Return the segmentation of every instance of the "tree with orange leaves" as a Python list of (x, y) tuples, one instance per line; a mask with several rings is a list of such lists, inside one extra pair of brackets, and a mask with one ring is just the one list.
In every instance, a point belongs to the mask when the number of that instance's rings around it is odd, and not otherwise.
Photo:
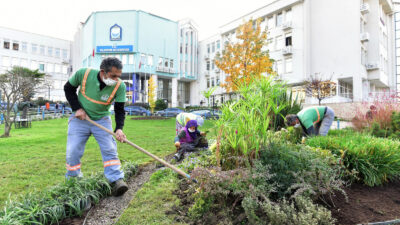
[[(234, 92), (238, 90), (241, 85), (248, 85), (252, 82), (262, 77), (265, 73), (268, 75), (274, 75), (275, 73), (272, 68), (273, 64), (273, 60), (269, 58), (268, 51), (263, 51), (262, 49), (266, 44), (267, 35), (265, 30), (263, 31), (260, 26), (261, 22), (260, 20), (252, 20), (252, 19), (239, 26), (236, 32), (236, 37), (238, 41), (234, 43), (228, 42), (225, 46), (222, 56), (218, 54), (215, 62), (217, 67), (221, 69), (227, 76), (224, 84), (220, 85), (225, 88), (227, 92)], [(252, 27), (254, 23), (255, 27)]]

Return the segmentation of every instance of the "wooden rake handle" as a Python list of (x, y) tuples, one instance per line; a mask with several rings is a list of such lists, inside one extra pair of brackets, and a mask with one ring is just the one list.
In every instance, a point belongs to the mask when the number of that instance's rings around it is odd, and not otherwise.
[[(125, 142), (126, 143), (132, 146), (138, 150), (156, 160), (166, 166), (170, 168), (174, 171), (183, 176), (197, 183), (197, 180), (191, 178), (191, 176), (180, 169), (162, 159), (153, 154), (149, 152), (137, 145), (126, 139)], [(116, 136), (117, 135), (113, 132), (97, 123), (92, 120), (87, 116), (86, 119), (87, 121), (101, 129), (114, 136), (115, 138)]]

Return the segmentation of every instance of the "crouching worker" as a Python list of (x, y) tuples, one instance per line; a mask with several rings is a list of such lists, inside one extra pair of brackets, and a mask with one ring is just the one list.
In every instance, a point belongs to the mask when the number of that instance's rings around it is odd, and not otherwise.
[(330, 107), (320, 106), (318, 107), (313, 107), (305, 108), (295, 115), (296, 114), (290, 114), (286, 116), (286, 122), (287, 126), (292, 126), (297, 127), (301, 126), (304, 132), (308, 136), (312, 136), (317, 135), (326, 136), (333, 122), (334, 118), (334, 111)]
[(192, 113), (186, 113), (182, 112), (184, 113), (179, 113), (176, 118), (176, 135), (178, 135), (182, 129), (186, 126), (187, 122), (191, 120), (196, 120), (198, 126), (202, 126), (204, 123), (204, 119), (200, 116), (196, 115)]
[(175, 147), (177, 148), (177, 152), (174, 156), (175, 161), (180, 161), (184, 156), (185, 151), (186, 152), (191, 152), (196, 151), (197, 148), (206, 148), (208, 147), (208, 143), (205, 137), (206, 133), (205, 132), (201, 132), (197, 129), (198, 125), (196, 120), (191, 120), (187, 122), (185, 127), (181, 130), (175, 138)]

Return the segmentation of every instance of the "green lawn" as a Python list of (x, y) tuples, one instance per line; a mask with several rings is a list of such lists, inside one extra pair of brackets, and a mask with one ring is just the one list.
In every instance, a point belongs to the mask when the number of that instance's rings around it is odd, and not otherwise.
[[(67, 136), (67, 119), (58, 119), (56, 120), (50, 120), (33, 122), (31, 129), (12, 129), (10, 138), (0, 138), (0, 207), (3, 206), (9, 195), (13, 197), (24, 193), (37, 191), (56, 184), (64, 180), (65, 168), (65, 152)], [(139, 120), (131, 120), (127, 117), (124, 130), (129, 140), (158, 156), (162, 157), (175, 151), (173, 144), (173, 139), (175, 135), (175, 119), (173, 118), (166, 120), (155, 121)], [(94, 138), (91, 137), (86, 146), (86, 150), (82, 160), (82, 173), (89, 174), (96, 171), (103, 170), (103, 166), (101, 158), (100, 150)], [(139, 164), (150, 161), (150, 158), (127, 144), (118, 143), (118, 150), (121, 161), (133, 161)], [(212, 126), (212, 122), (206, 121), (204, 127), (208, 128)], [(0, 129), (4, 129), (4, 125), (0, 125)]]

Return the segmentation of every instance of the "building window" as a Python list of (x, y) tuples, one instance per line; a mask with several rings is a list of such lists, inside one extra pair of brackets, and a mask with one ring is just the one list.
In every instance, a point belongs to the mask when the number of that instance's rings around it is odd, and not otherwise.
[(274, 25), (274, 22), (273, 17), (268, 17), (267, 22), (267, 27), (268, 29), (272, 29)]
[(159, 57), (158, 63), (158, 67), (162, 67), (163, 65), (163, 58), (161, 57)]
[(35, 61), (31, 61), (31, 70), (35, 70), (38, 69), (38, 63)]
[(213, 41), (212, 46), (212, 53), (216, 52), (215, 51), (215, 43)]
[(283, 19), (283, 15), (284, 14), (280, 13), (278, 15), (277, 13), (276, 22), (276, 27), (278, 27), (282, 25)]
[(214, 70), (215, 66), (215, 61), (213, 59), (212, 64), (212, 68), (210, 69)]
[(60, 48), (55, 48), (55, 57), (59, 58), (60, 56)]
[(45, 46), (41, 45), (40, 46), (40, 55), (44, 55), (45, 53)]
[(3, 47), (5, 49), (10, 49), (10, 41), (6, 40), (4, 40)]
[(68, 57), (68, 53), (66, 49), (62, 49), (62, 57), (63, 59), (67, 59)]
[(59, 64), (55, 64), (55, 73), (60, 73), (61, 71), (61, 66)]
[(188, 68), (188, 63), (189, 62), (185, 61), (185, 73), (189, 73)]
[(283, 65), (282, 60), (278, 60), (276, 66), (276, 70), (278, 71), (275, 71), (279, 74), (278, 75), (282, 74), (283, 70)]
[(27, 51), (27, 43), (26, 42), (22, 42), (21, 49), (24, 53), (25, 52)]
[(292, 12), (290, 9), (286, 11), (285, 21), (289, 22), (292, 21)]
[(220, 79), (218, 75), (217, 77), (216, 80), (217, 78), (216, 82), (217, 86), (220, 86)]
[(186, 44), (185, 47), (185, 52), (187, 55), (188, 51), (188, 44)]
[(182, 55), (182, 43), (180, 46), (180, 52)]
[(40, 63), (39, 66), (39, 70), (40, 72), (44, 72), (44, 67), (45, 67), (43, 63)]
[(47, 65), (47, 72), (54, 72), (54, 64), (50, 63)]
[(129, 60), (128, 64), (133, 65), (134, 63), (134, 55), (133, 54), (129, 54), (129, 55), (128, 59), (129, 57), (128, 61)]
[(122, 55), (122, 60), (121, 60), (123, 65), (125, 65), (127, 62), (127, 55), (125, 54)]
[(210, 44), (207, 44), (207, 53), (210, 53)]
[(212, 84), (211, 85), (213, 88), (215, 85), (215, 79), (211, 79)]
[(146, 55), (145, 54), (141, 54), (141, 56), (140, 60), (141, 64), (146, 64)]
[(48, 51), (47, 55), (51, 57), (53, 56), (53, 48), (52, 47), (48, 47)]
[(17, 42), (13, 42), (13, 46), (12, 49), (16, 51), (20, 50), (19, 49), (19, 43)]
[(286, 59), (285, 62), (286, 66), (285, 64), (286, 73), (291, 73), (292, 71), (292, 59), (290, 58), (288, 59)]
[(206, 68), (207, 71), (211, 70), (210, 69), (210, 61), (207, 61)]
[(63, 74), (67, 74), (68, 70), (68, 67), (67, 66), (63, 66), (62, 68), (62, 72)]
[(166, 58), (165, 57), (164, 66), (166, 68), (168, 68), (169, 64), (168, 66), (169, 63), (169, 60)]
[(147, 64), (151, 66), (153, 66), (153, 55), (147, 55)]
[(267, 47), (269, 51), (273, 51), (274, 49), (274, 47), (273, 38), (269, 38), (267, 41)]
[(216, 42), (217, 48), (218, 51), (220, 48), (220, 42), (219, 40)]
[(287, 36), (285, 39), (285, 46), (292, 46), (292, 36)]
[(170, 68), (171, 68), (175, 67), (173, 66), (174, 62), (173, 64), (174, 60), (172, 59), (170, 59), (170, 66), (169, 64)]
[(207, 78), (207, 88), (211, 87), (210, 86), (210, 78)]

